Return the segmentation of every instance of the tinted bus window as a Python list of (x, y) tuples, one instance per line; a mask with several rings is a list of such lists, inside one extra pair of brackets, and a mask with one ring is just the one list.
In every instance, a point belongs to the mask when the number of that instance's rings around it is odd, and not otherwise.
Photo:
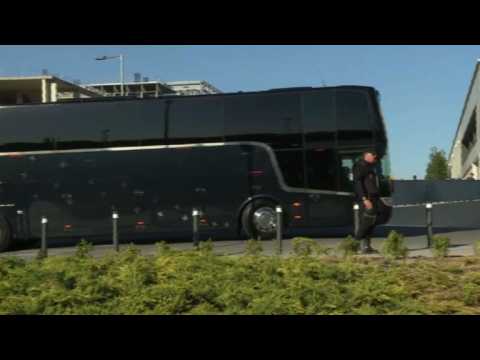
[(58, 136), (57, 149), (64, 149), (87, 148), (91, 144), (95, 147), (110, 147), (135, 146), (159, 144), (163, 143), (164, 129), (164, 106), (161, 102), (139, 101), (90, 103), (80, 104), (65, 104), (55, 108), (55, 120), (60, 131), (55, 134)]
[(365, 92), (350, 90), (337, 90), (336, 103), (336, 111), (338, 131), (338, 145), (342, 147), (361, 146), (372, 144), (373, 140), (373, 122), (372, 115), (367, 95)]
[(302, 148), (302, 140), (300, 118), (300, 98), (298, 94), (260, 94), (258, 95), (230, 96), (225, 98), (225, 111), (226, 121), (225, 125), (227, 141), (256, 141), (265, 143), (277, 149)]
[(0, 109), (0, 151), (6, 152), (11, 151), (25, 151), (54, 150), (54, 139), (51, 138), (51, 130), (46, 128), (51, 128), (45, 124), (50, 118), (49, 112), (51, 107), (47, 105), (40, 107), (28, 106), (6, 107)]
[(224, 138), (224, 107), (222, 98), (210, 98), (200, 97), (196, 98), (176, 99), (171, 102), (168, 120), (168, 135), (169, 143), (176, 144), (216, 142), (221, 142)]
[(334, 146), (335, 142), (336, 134), (335, 107), (335, 94), (333, 90), (325, 90), (312, 93), (306, 93), (302, 95), (303, 113), (303, 126), (307, 143), (307, 147), (314, 147), (317, 145), (329, 145)]
[(42, 105), (8, 108), (0, 109), (0, 134), (2, 151), (29, 151), (96, 148), (100, 147), (133, 146), (159, 144), (163, 144), (164, 126), (164, 105), (159, 102), (126, 101), (122, 102), (82, 103)]
[(147, 146), (152, 145), (165, 145), (165, 120), (166, 104), (164, 100), (150, 100), (146, 101), (140, 101), (138, 111), (138, 121), (132, 125), (138, 128), (132, 133), (141, 139), (141, 145)]
[(336, 153), (334, 149), (325, 148), (325, 149), (306, 150), (307, 183), (309, 189), (336, 191), (337, 189), (338, 170)]
[(304, 167), (303, 150), (285, 150), (283, 151), (277, 151), (275, 152), (278, 163), (284, 179), (287, 186), (299, 188), (305, 188), (306, 186), (304, 176)]

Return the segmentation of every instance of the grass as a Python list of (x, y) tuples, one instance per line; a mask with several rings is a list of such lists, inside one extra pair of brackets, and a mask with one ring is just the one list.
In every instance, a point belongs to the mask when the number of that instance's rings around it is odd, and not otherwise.
[[(112, 253), (100, 258), (90, 257), (91, 245), (82, 243), (73, 257), (51, 257), (26, 261), (16, 258), (0, 258), (0, 314), (480, 314), (480, 258), (474, 257), (461, 259), (453, 258), (397, 261), (393, 259), (327, 256), (307, 239), (297, 239), (297, 254), (291, 257), (263, 256), (258, 242), (251, 241), (251, 252), (245, 256), (214, 256), (211, 243), (201, 244), (199, 251), (176, 251), (164, 243), (158, 244), (155, 256), (142, 256), (134, 246), (129, 246), (118, 254)], [(355, 245), (350, 238), (342, 249), (349, 254)]]

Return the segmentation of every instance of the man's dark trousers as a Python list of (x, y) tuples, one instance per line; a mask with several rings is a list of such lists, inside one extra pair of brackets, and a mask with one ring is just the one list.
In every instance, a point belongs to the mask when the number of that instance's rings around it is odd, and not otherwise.
[(370, 240), (374, 230), (376, 226), (380, 223), (384, 223), (384, 218), (388, 213), (387, 208), (381, 199), (375, 198), (370, 200), (372, 203), (373, 209), (366, 209), (362, 201), (360, 204), (359, 225), (358, 230), (355, 235), (356, 240), (366, 239), (366, 246), (370, 248)]

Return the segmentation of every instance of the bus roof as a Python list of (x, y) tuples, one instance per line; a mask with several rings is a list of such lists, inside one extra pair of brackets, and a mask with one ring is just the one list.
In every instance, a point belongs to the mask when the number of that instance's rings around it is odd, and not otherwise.
[(337, 89), (360, 89), (372, 91), (376, 91), (374, 87), (369, 86), (351, 85), (341, 85), (343, 86), (320, 87), (300, 87), (278, 88), (256, 91), (242, 91), (226, 93), (191, 95), (166, 94), (156, 97), (150, 97), (140, 98), (136, 96), (99, 97), (90, 98), (63, 99), (57, 102), (37, 103), (32, 103), (12, 105), (0, 105), (0, 109), (8, 107), (16, 107), (50, 105), (56, 105), (78, 103), (107, 102), (142, 101), (146, 101), (168, 99), (174, 99), (216, 97), (220, 97), (242, 95), (265, 94), (280, 93), (286, 93), (290, 92), (293, 93), (313, 91)]

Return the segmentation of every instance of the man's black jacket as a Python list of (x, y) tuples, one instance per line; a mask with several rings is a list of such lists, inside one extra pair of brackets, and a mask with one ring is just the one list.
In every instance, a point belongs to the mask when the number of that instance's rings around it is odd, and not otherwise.
[(376, 176), (374, 165), (369, 163), (362, 159), (355, 164), (353, 168), (354, 191), (357, 197), (357, 200), (361, 201), (363, 197), (370, 199), (376, 199), (379, 197), (379, 193), (377, 175)]

